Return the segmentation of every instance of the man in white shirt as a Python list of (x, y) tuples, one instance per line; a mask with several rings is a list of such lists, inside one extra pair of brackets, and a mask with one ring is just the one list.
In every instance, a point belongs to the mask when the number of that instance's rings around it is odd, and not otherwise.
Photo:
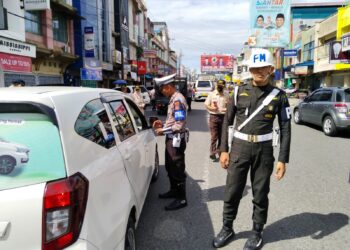
[(208, 96), (205, 102), (206, 109), (207, 109), (210, 115), (209, 120), (209, 127), (211, 134), (210, 157), (213, 161), (217, 161), (217, 154), (220, 154), (219, 149), (221, 139), (222, 125), (225, 114), (229, 96), (224, 93), (225, 83), (224, 79), (217, 82), (217, 89), (211, 92)]

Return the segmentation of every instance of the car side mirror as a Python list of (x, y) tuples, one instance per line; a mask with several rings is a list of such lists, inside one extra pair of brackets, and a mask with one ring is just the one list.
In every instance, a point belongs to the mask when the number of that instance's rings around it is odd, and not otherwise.
[(305, 102), (309, 102), (310, 97), (308, 96), (306, 97), (305, 97), (303, 101)]
[(151, 116), (148, 118), (149, 126), (152, 128), (153, 123), (157, 120), (159, 120), (159, 118), (155, 116)]

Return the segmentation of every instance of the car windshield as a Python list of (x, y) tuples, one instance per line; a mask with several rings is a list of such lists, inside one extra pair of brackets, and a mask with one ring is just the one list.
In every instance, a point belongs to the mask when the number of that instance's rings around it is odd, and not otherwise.
[(211, 85), (209, 81), (198, 81), (197, 87), (211, 87)]
[(52, 180), (63, 178), (66, 176), (65, 165), (61, 143), (59, 131), (57, 127), (51, 121), (46, 115), (39, 113), (0, 113), (0, 191), (4, 190), (42, 183)]

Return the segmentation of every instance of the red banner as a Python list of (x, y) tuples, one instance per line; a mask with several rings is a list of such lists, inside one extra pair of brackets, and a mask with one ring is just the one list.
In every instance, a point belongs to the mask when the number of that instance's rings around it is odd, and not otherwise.
[(204, 72), (228, 72), (233, 70), (233, 56), (229, 55), (201, 55), (201, 71)]
[(32, 72), (32, 61), (30, 57), (26, 57), (22, 56), (12, 55), (4, 53), (0, 53), (0, 62), (3, 70), (7, 71), (26, 72)]
[(138, 61), (138, 75), (145, 75), (147, 72), (147, 65), (145, 61)]

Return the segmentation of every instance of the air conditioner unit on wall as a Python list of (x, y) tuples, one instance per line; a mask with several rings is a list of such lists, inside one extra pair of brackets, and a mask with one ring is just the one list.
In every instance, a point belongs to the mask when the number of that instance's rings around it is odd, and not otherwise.
[(68, 45), (64, 45), (62, 48), (63, 52), (67, 53), (71, 53), (71, 49)]

